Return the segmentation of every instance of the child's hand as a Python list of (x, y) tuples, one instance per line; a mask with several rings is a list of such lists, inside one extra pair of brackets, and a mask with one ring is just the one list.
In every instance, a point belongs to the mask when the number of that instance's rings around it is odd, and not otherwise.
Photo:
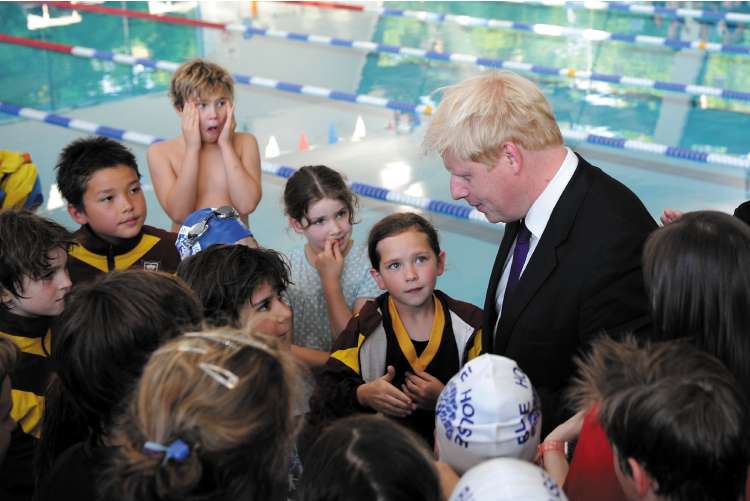
[(404, 394), (415, 402), (420, 408), (428, 410), (435, 410), (437, 400), (444, 387), (441, 381), (424, 371), (415, 370), (414, 373), (407, 372), (404, 385), (402, 387)]
[(340, 277), (344, 262), (344, 257), (337, 241), (333, 240), (327, 240), (323, 251), (315, 256), (313, 265), (319, 273), (322, 282), (328, 280), (333, 280), (338, 281)]
[(194, 102), (188, 101), (183, 107), (181, 123), (182, 133), (188, 149), (199, 150), (201, 146), (201, 138), (199, 124), (199, 115), (196, 106)]
[(415, 408), (415, 406), (409, 397), (408, 397), (391, 383), (395, 374), (395, 370), (393, 366), (388, 366), (386, 375), (371, 382), (359, 386), (356, 392), (358, 401), (363, 405), (368, 406), (381, 413), (391, 416), (400, 417), (404, 417), (410, 414)]
[(226, 146), (232, 146), (233, 142), (233, 137), (234, 131), (236, 127), (236, 122), (234, 116), (234, 106), (232, 102), (227, 105), (227, 117), (218, 139), (219, 146), (225, 145)]
[(660, 218), (662, 225), (666, 225), (671, 223), (683, 216), (683, 212), (675, 209), (665, 208)]

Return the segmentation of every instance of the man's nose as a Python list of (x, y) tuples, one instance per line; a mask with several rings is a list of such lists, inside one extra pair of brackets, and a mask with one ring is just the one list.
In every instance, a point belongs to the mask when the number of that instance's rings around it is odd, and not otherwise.
[(455, 176), (451, 176), (450, 181), (450, 189), (451, 195), (454, 200), (458, 200), (464, 198), (468, 195), (466, 188), (461, 180), (457, 179)]

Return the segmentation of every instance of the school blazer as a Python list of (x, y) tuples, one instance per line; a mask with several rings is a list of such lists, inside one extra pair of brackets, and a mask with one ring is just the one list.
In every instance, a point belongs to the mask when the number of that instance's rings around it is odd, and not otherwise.
[(519, 221), (507, 224), (488, 284), (484, 308), (483, 345), (487, 351), (514, 359), (531, 380), (541, 397), (543, 410), (543, 436), (570, 415), (560, 397), (574, 372), (574, 359), (594, 337), (603, 333), (614, 335), (630, 332), (643, 335), (650, 327), (650, 317), (641, 269), (641, 254), (646, 238), (657, 226), (637, 196), (626, 187), (578, 155), (579, 163), (573, 176), (563, 192), (517, 286), (504, 304), (497, 335), (493, 336), (496, 317), (495, 295), (504, 264), (520, 227)]

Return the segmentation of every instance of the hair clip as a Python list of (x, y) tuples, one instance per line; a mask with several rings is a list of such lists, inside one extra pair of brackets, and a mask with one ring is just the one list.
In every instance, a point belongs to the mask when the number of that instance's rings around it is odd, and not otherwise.
[(184, 334), (184, 337), (191, 338), (196, 338), (203, 339), (219, 343), (229, 348), (238, 348), (243, 345), (257, 349), (269, 354), (274, 355), (269, 346), (246, 335), (239, 335), (229, 332), (218, 332), (210, 334), (202, 332), (190, 332)]
[(169, 446), (165, 446), (157, 442), (149, 441), (146, 442), (143, 447), (146, 451), (158, 453), (164, 453), (164, 458), (162, 462), (162, 465), (167, 463), (169, 459), (173, 459), (176, 461), (181, 462), (189, 456), (190, 449), (187, 443), (180, 439), (175, 439)]
[(202, 354), (207, 354), (208, 352), (207, 350), (203, 348), (186, 345), (180, 345), (175, 348), (176, 351), (182, 352), (186, 352)]
[(206, 374), (222, 385), (231, 390), (235, 388), (239, 380), (237, 375), (230, 371), (217, 365), (203, 362), (198, 365)]

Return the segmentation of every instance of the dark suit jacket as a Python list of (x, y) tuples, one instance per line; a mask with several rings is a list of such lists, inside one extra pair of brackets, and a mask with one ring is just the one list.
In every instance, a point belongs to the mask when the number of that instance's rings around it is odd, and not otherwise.
[(605, 331), (609, 334), (646, 331), (650, 326), (650, 317), (641, 271), (641, 252), (645, 240), (656, 224), (636, 195), (623, 185), (580, 157), (578, 167), (554, 208), (548, 223), (516, 287), (504, 305), (497, 336), (493, 339), (494, 326), (497, 318), (495, 295), (505, 262), (520, 226), (518, 222), (507, 224), (502, 242), (494, 264), (485, 300), (484, 342), (490, 352), (514, 359), (529, 377), (541, 397), (543, 410), (543, 434), (548, 433), (570, 414), (560, 396), (574, 372), (574, 357), (596, 336)]

